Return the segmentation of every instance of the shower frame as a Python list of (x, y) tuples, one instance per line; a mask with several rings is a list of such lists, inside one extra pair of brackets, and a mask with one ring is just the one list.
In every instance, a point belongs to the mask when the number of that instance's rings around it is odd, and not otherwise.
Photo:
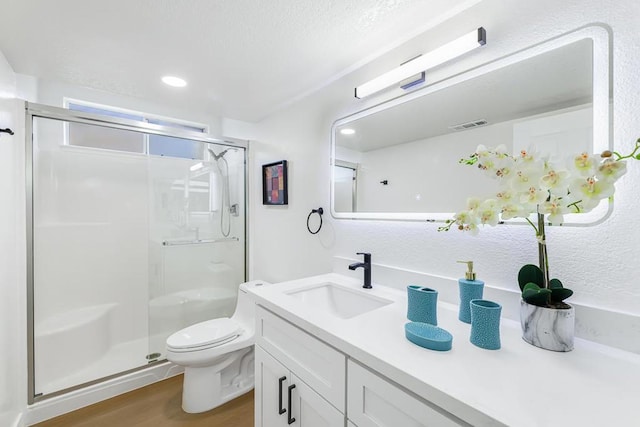
[(247, 141), (232, 138), (218, 139), (199, 132), (177, 129), (172, 127), (67, 109), (34, 103), (25, 102), (25, 176), (26, 198), (26, 268), (27, 302), (27, 346), (28, 368), (28, 404), (33, 404), (49, 398), (64, 394), (147, 368), (169, 362), (161, 360), (105, 377), (46, 394), (36, 394), (35, 385), (35, 353), (34, 270), (34, 218), (33, 203), (34, 191), (33, 122), (34, 118), (41, 118), (92, 125), (141, 133), (159, 135), (244, 149), (244, 225), (244, 273), (245, 281), (248, 276), (249, 266), (248, 204), (249, 180), (248, 162), (249, 158), (249, 145)]

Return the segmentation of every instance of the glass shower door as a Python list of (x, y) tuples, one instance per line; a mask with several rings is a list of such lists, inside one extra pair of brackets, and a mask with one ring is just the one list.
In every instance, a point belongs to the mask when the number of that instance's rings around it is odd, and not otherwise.
[(221, 145), (198, 142), (196, 159), (178, 159), (151, 155), (149, 162), (151, 195), (150, 209), (150, 294), (149, 309), (150, 345), (149, 360), (157, 360), (165, 357), (165, 342), (169, 335), (187, 326), (209, 319), (232, 316), (234, 310), (239, 284), (244, 281), (245, 245), (244, 150)]

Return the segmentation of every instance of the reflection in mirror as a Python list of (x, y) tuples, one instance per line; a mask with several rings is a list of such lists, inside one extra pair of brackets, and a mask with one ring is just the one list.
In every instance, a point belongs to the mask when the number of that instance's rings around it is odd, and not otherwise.
[[(458, 160), (473, 153), (478, 145), (495, 146), (503, 144), (515, 152), (534, 146), (538, 151), (563, 156), (583, 151), (596, 152), (609, 147), (608, 128), (609, 95), (608, 58), (607, 47), (602, 54), (601, 39), (583, 36), (563, 41), (554, 40), (549, 46), (538, 46), (428, 87), (335, 122), (333, 129), (333, 162), (332, 213), (339, 218), (442, 220), (464, 207), (468, 196), (488, 197), (494, 193), (498, 182), (481, 175), (468, 166), (458, 164)], [(602, 206), (589, 216), (588, 223), (606, 214), (608, 206)], [(594, 144), (594, 131), (599, 140)]]

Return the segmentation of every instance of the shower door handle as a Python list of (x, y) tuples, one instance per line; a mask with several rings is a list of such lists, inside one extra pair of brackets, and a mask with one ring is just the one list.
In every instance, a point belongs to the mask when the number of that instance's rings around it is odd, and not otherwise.
[(283, 406), (282, 385), (282, 383), (286, 380), (286, 376), (283, 376), (279, 378), (279, 389), (278, 393), (279, 411), (279, 415), (285, 414), (286, 410)]
[(293, 384), (288, 387), (288, 409), (289, 411), (287, 416), (289, 425), (293, 424), (296, 420), (294, 417), (291, 417), (292, 409), (291, 411), (292, 401), (292, 391), (296, 386), (297, 385)]

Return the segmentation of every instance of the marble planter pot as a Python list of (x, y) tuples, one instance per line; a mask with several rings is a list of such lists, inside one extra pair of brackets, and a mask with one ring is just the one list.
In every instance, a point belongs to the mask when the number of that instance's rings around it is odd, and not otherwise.
[(574, 346), (575, 309), (573, 307), (566, 309), (555, 309), (537, 306), (529, 304), (521, 299), (520, 317), (523, 334), (523, 339), (528, 343), (537, 347), (552, 351), (565, 352), (573, 350)]

